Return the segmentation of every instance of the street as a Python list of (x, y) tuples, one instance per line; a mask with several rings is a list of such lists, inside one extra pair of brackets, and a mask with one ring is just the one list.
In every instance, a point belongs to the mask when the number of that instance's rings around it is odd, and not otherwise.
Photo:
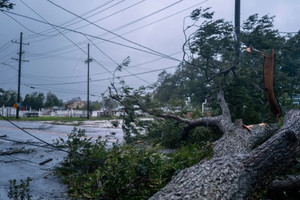
[[(45, 122), (11, 121), (16, 125), (14, 125), (7, 121), (0, 120), (0, 172), (1, 176), (0, 181), (0, 199), (2, 200), (9, 199), (7, 195), (9, 184), (9, 180), (16, 180), (18, 184), (21, 179), (24, 180), (29, 176), (32, 180), (30, 183), (30, 194), (33, 199), (68, 199), (65, 193), (67, 189), (65, 185), (61, 184), (59, 178), (54, 174), (54, 169), (63, 159), (67, 153), (50, 148), (45, 143), (33, 137), (36, 137), (48, 143), (53, 143), (54, 140), (60, 137), (66, 139), (68, 134), (73, 130), (74, 126), (70, 125), (55, 125)], [(87, 121), (76, 127), (86, 130), (86, 135), (95, 139), (99, 136), (108, 140), (108, 147), (117, 140), (122, 141), (122, 129), (112, 127), (109, 121)], [(27, 133), (18, 128), (19, 127), (23, 129), (29, 133)], [(109, 134), (113, 132), (114, 134)]]

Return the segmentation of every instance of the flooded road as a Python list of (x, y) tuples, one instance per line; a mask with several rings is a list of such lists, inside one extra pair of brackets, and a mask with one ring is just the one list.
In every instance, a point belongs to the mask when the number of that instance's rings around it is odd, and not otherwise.
[[(68, 134), (73, 130), (74, 125), (56, 125), (45, 122), (12, 121), (12, 123), (0, 119), (0, 199), (3, 200), (8, 199), (7, 194), (9, 186), (9, 180), (24, 180), (29, 176), (32, 180), (30, 183), (30, 195), (32, 195), (32, 199), (68, 199), (65, 193), (67, 189), (65, 185), (61, 184), (59, 178), (54, 174), (54, 169), (63, 159), (67, 153), (50, 148), (38, 139), (51, 143), (60, 137), (66, 139)], [(76, 122), (78, 128), (86, 130), (86, 135), (95, 139), (99, 136), (108, 140), (108, 146), (117, 141), (118, 140), (122, 143), (123, 136), (121, 128), (114, 128), (109, 121), (85, 121), (79, 125)], [(15, 149), (22, 150), (21, 153), (8, 153)], [(21, 130), (20, 128), (24, 129), (27, 133)], [(41, 164), (46, 161), (48, 162)]]

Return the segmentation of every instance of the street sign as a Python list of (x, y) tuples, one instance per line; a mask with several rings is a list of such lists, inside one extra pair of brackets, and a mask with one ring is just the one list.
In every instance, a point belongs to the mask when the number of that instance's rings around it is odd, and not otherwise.
[(20, 103), (16, 103), (12, 106), (15, 108), (18, 108), (21, 104)]

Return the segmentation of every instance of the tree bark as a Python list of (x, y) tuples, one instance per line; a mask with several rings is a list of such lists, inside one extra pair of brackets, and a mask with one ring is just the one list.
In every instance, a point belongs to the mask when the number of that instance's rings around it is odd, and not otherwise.
[[(300, 110), (293, 110), (286, 115), (283, 126), (269, 139), (258, 147), (254, 148), (254, 140), (259, 141), (268, 136), (260, 138), (252, 131), (245, 131), (241, 128), (237, 127), (228, 127), (233, 129), (226, 131), (223, 137), (215, 143), (215, 155), (212, 159), (195, 165), (182, 171), (176, 176), (172, 180), (167, 186), (153, 196), (151, 199), (215, 199), (231, 199), (233, 200), (250, 198), (254, 192), (271, 183), (275, 176), (283, 173), (286, 169), (292, 165), (296, 157), (300, 155)], [(222, 143), (227, 147), (220, 147)], [(229, 145), (233, 145), (231, 150)], [(242, 136), (238, 136), (239, 132)]]
[(223, 134), (222, 138), (221, 138), (214, 143), (214, 157), (219, 157), (225, 155), (239, 153), (249, 153), (253, 148), (267, 139), (278, 129), (276, 125), (272, 124), (264, 127), (257, 125), (253, 126), (251, 131), (239, 124), (233, 123), (231, 120), (231, 114), (225, 99), (223, 90), (220, 90), (217, 95), (218, 101), (222, 111), (222, 115), (211, 117), (206, 117), (194, 119), (186, 119), (176, 115), (168, 114), (157, 114), (150, 111), (144, 108), (140, 105), (144, 111), (159, 117), (167, 119), (173, 119), (186, 124), (185, 129), (188, 131), (198, 126), (209, 126), (218, 127)]
[(268, 189), (271, 194), (275, 194), (275, 195), (283, 191), (288, 191), (299, 190), (300, 186), (300, 175), (296, 175), (296, 176), (289, 175), (289, 176), (278, 178), (273, 181), (272, 182), (268, 187)]
[[(133, 96), (135, 101), (143, 111), (158, 117), (168, 119), (173, 119), (186, 124), (185, 130), (190, 130), (198, 126), (211, 126), (218, 127), (223, 134), (223, 136), (213, 144), (214, 156), (209, 160), (203, 160), (191, 167), (183, 170), (177, 175), (160, 191), (150, 198), (154, 200), (161, 199), (206, 199), (210, 200), (227, 199), (238, 200), (251, 199), (253, 193), (264, 187), (268, 186), (277, 175), (281, 175), (285, 170), (293, 164), (297, 156), (300, 156), (300, 110), (294, 110), (289, 112), (285, 117), (283, 125), (279, 130), (275, 123), (266, 126), (254, 125), (250, 130), (246, 128), (241, 124), (231, 122), (230, 112), (225, 99), (222, 89), (218, 94), (218, 102), (221, 108), (222, 114), (218, 116), (198, 118), (199, 119), (188, 119), (171, 114), (162, 114), (148, 109), (137, 99)], [(123, 102), (120, 97), (116, 100)]]

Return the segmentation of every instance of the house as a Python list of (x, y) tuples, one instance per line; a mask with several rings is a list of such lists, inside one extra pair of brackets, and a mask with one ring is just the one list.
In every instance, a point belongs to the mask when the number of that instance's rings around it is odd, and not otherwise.
[(74, 101), (70, 101), (65, 104), (65, 108), (70, 109), (83, 109), (85, 106), (85, 102), (80, 100), (76, 100)]
[(124, 108), (122, 107), (118, 107), (114, 109), (104, 108), (100, 109), (102, 110), (96, 110), (92, 111), (92, 112), (91, 116), (94, 117), (113, 117), (111, 116), (119, 117), (124, 115), (125, 113)]
[(299, 107), (300, 103), (300, 94), (296, 95), (293, 95), (292, 97), (293, 105), (298, 105)]

